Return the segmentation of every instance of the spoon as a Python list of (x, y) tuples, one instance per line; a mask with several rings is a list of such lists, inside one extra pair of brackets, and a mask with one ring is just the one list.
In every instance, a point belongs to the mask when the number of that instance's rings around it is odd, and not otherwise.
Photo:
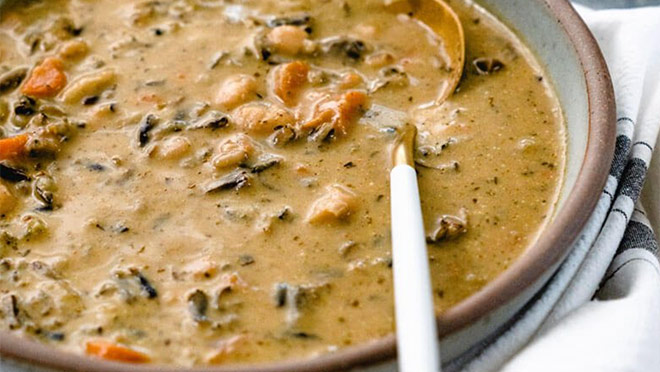
[(384, 0), (386, 8), (391, 12), (409, 14), (433, 31), (442, 44), (441, 56), (445, 65), (443, 70), (449, 75), (440, 88), (436, 103), (439, 104), (445, 101), (455, 90), (462, 76), (465, 59), (465, 40), (463, 27), (458, 16), (450, 6), (442, 0)]
[[(392, 249), (398, 360), (400, 372), (439, 372), (441, 368), (439, 344), (432, 293), (424, 227), (414, 161), (413, 149), (417, 130), (414, 124), (410, 123), (405, 113), (389, 109), (379, 105), (373, 105), (364, 116), (376, 127), (388, 127), (397, 131), (397, 138), (392, 148), (392, 159), (393, 167), (390, 174)], [(443, 44), (446, 70), (448, 77), (440, 88), (436, 104), (444, 102), (455, 90), (462, 75), (465, 56), (464, 33), (459, 18), (449, 6), (441, 0), (409, 0), (407, 1), (395, 1), (388, 4), (395, 11), (410, 14), (435, 32)]]

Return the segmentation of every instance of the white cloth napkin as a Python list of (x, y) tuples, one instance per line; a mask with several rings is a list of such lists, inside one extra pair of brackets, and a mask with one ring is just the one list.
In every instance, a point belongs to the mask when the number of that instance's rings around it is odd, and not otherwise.
[[(660, 371), (660, 268), (657, 257), (658, 245), (641, 203), (645, 206), (657, 232), (660, 227), (660, 151), (656, 151), (655, 160), (651, 162), (660, 126), (660, 7), (617, 10), (594, 11), (583, 7), (577, 7), (597, 39), (606, 58), (614, 83), (617, 105), (617, 149), (609, 179), (598, 206), (572, 252), (544, 289), (526, 308), (511, 327), (471, 351), (468, 355), (451, 362), (447, 369), (470, 372), (501, 371), (509, 372), (578, 371), (616, 372), (623, 371)], [(649, 170), (649, 177), (640, 204), (639, 200), (640, 190)]]

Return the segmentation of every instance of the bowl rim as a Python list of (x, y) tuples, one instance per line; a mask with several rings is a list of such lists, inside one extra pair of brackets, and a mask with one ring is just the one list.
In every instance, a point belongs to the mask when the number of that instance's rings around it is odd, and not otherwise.
[[(614, 154), (616, 119), (614, 92), (606, 62), (594, 37), (568, 0), (534, 0), (542, 3), (560, 25), (577, 55), (585, 77), (588, 99), (589, 123), (587, 147), (581, 168), (571, 193), (553, 221), (545, 229), (535, 244), (508, 269), (481, 290), (437, 317), (438, 331), (440, 337), (446, 336), (471, 324), (522, 293), (545, 274), (547, 269), (565, 257), (595, 208), (607, 179)], [(6, 331), (0, 331), (0, 357), (26, 362), (32, 365), (58, 370), (89, 372), (122, 372), (129, 370), (143, 372), (172, 372), (184, 370), (191, 372), (297, 372), (340, 371), (368, 365), (373, 366), (393, 360), (396, 356), (396, 342), (394, 334), (360, 345), (352, 346), (333, 353), (312, 358), (263, 364), (215, 366), (184, 368), (178, 366), (156, 365), (132, 365), (96, 359), (62, 351), (38, 342), (16, 336)]]

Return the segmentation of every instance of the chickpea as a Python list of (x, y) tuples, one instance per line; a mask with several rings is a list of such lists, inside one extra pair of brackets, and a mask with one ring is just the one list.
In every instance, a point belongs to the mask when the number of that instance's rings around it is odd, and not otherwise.
[(189, 140), (185, 137), (181, 136), (176, 136), (165, 139), (165, 141), (155, 147), (153, 153), (156, 157), (160, 159), (173, 160), (179, 159), (186, 155), (189, 151), (191, 147)]
[(79, 40), (72, 40), (63, 44), (59, 50), (59, 54), (63, 59), (72, 60), (78, 59), (84, 57), (88, 53), (89, 47), (85, 41)]
[(305, 48), (305, 42), (309, 35), (302, 29), (298, 27), (289, 25), (284, 25), (275, 28), (268, 33), (267, 37), (267, 41), (275, 50), (277, 52), (285, 54), (294, 55), (302, 52)]
[(345, 74), (341, 77), (340, 88), (345, 89), (349, 89), (354, 88), (361, 84), (363, 82), (362, 77), (358, 74), (350, 72)]
[(219, 90), (215, 100), (215, 103), (222, 107), (223, 109), (230, 110), (253, 99), (255, 97), (258, 86), (256, 79), (250, 75), (240, 74), (230, 77), (224, 81)]
[(243, 105), (239, 107), (233, 112), (232, 116), (237, 127), (249, 133), (254, 134), (266, 135), (272, 133), (276, 127), (294, 123), (293, 115), (286, 110), (275, 106), (257, 103)]
[(326, 187), (326, 193), (315, 201), (310, 210), (307, 220), (311, 223), (319, 223), (323, 224), (335, 222), (349, 218), (357, 210), (359, 201), (357, 195), (343, 186), (335, 184)]
[(217, 155), (214, 156), (212, 160), (212, 164), (219, 169), (237, 165), (245, 161), (254, 153), (255, 149), (252, 141), (250, 137), (244, 134), (237, 134), (225, 140), (219, 144), (216, 150)]

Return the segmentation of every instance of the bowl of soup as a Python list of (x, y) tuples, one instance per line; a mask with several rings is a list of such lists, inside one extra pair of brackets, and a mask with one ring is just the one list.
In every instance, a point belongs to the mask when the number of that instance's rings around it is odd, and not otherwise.
[(0, 1), (0, 353), (7, 368), (76, 371), (202, 371), (284, 371), (393, 370), (395, 351), (388, 183), (393, 129), (365, 124), (371, 105), (403, 111), (418, 128), (415, 153), (443, 359), (450, 361), (509, 322), (553, 274), (586, 223), (606, 181), (614, 145), (614, 99), (607, 69), (594, 39), (568, 2), (546, 0), (508, 2), (451, 0), (465, 32), (465, 70), (456, 91), (444, 101), (437, 99), (451, 71), (443, 40), (415, 12), (421, 0), (233, 1), (206, 0), (120, 1)]

